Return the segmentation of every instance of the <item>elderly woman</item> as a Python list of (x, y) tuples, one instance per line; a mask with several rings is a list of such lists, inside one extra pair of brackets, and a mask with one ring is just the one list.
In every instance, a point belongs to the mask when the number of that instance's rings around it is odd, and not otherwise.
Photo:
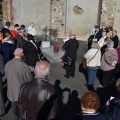
[(118, 79), (116, 83), (116, 86), (119, 94), (118, 98), (111, 97), (109, 101), (106, 102), (106, 106), (104, 108), (104, 114), (106, 118), (106, 120), (119, 120), (120, 118), (120, 79)]
[(88, 77), (88, 81), (87, 85), (93, 85), (96, 79), (96, 75), (97, 71), (98, 70), (100, 66), (101, 52), (99, 48), (100, 48), (97, 42), (93, 42), (90, 50), (88, 50), (88, 51), (84, 56), (87, 62), (87, 69)]
[(98, 113), (98, 109), (100, 108), (100, 100), (98, 96), (95, 92), (90, 91), (86, 93), (82, 96), (81, 101), (81, 103), (82, 113), (77, 114), (71, 119), (74, 120), (105, 120), (105, 118), (103, 114)]
[(109, 85), (110, 83), (110, 79), (111, 81), (113, 71), (115, 68), (116, 64), (118, 60), (118, 55), (116, 49), (113, 48), (114, 44), (114, 43), (111, 39), (109, 42), (108, 40), (107, 47), (107, 48), (105, 52), (102, 57), (101, 64), (101, 70), (103, 71), (102, 75), (103, 79), (102, 77), (103, 83), (103, 87), (105, 87)]

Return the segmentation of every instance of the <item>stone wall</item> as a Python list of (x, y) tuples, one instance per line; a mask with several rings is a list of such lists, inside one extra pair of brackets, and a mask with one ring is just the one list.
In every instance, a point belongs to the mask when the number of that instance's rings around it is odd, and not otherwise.
[(120, 20), (120, 0), (117, 0), (116, 7), (115, 15), (114, 22), (114, 29), (117, 30), (119, 38), (120, 38), (120, 24), (119, 26)]
[[(77, 36), (83, 35), (89, 33), (90, 33), (91, 28), (97, 23), (98, 12), (99, 4), (99, 0), (79, 0), (79, 3), (78, 0), (68, 0), (68, 5), (67, 20), (67, 35), (70, 31), (74, 31), (75, 32)], [(73, 10), (73, 8), (76, 6), (78, 6), (79, 9), (83, 11), (81, 14), (76, 14)]]

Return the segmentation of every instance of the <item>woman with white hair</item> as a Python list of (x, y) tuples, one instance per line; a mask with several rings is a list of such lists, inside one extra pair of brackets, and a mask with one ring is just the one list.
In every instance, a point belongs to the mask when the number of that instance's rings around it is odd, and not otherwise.
[(113, 71), (115, 68), (116, 64), (118, 60), (118, 55), (116, 49), (113, 48), (114, 44), (115, 43), (111, 40), (109, 41), (108, 41), (107, 45), (107, 49), (106, 50), (102, 57), (101, 64), (101, 69), (103, 72), (102, 73), (103, 87), (105, 87), (109, 85), (110, 83), (110, 79), (111, 81)]

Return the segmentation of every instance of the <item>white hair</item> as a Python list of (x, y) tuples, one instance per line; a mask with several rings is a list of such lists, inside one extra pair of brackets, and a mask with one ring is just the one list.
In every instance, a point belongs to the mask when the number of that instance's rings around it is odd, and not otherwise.
[(23, 52), (23, 49), (21, 48), (16, 48), (15, 52), (13, 53), (15, 54), (19, 54), (20, 56)]
[[(41, 62), (37, 62), (35, 68), (35, 74), (37, 74), (37, 75), (46, 77), (48, 74), (50, 70), (50, 64), (48, 62), (44, 61), (39, 61)], [(44, 68), (41, 66), (38, 65), (40, 64), (38, 63), (43, 62), (47, 64), (47, 66), (48, 67)]]
[(115, 43), (111, 40), (110, 39), (107, 43), (107, 46), (111, 48), (113, 48), (114, 44)]

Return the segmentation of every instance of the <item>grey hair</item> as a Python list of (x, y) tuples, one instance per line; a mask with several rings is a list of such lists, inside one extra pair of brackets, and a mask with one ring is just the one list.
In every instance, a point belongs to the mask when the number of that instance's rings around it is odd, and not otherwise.
[(21, 48), (16, 48), (15, 52), (13, 53), (16, 54), (22, 54), (23, 53), (23, 49)]
[(109, 40), (107, 44), (108, 47), (113, 48), (114, 44), (115, 43), (111, 40)]
[[(46, 77), (48, 74), (50, 70), (50, 64), (48, 62), (44, 61), (40, 61), (38, 62), (36, 63), (35, 70), (35, 74), (37, 74), (37, 75)], [(47, 64), (47, 66), (44, 70), (44, 68), (39, 66), (39, 63), (42, 62), (43, 62)]]

